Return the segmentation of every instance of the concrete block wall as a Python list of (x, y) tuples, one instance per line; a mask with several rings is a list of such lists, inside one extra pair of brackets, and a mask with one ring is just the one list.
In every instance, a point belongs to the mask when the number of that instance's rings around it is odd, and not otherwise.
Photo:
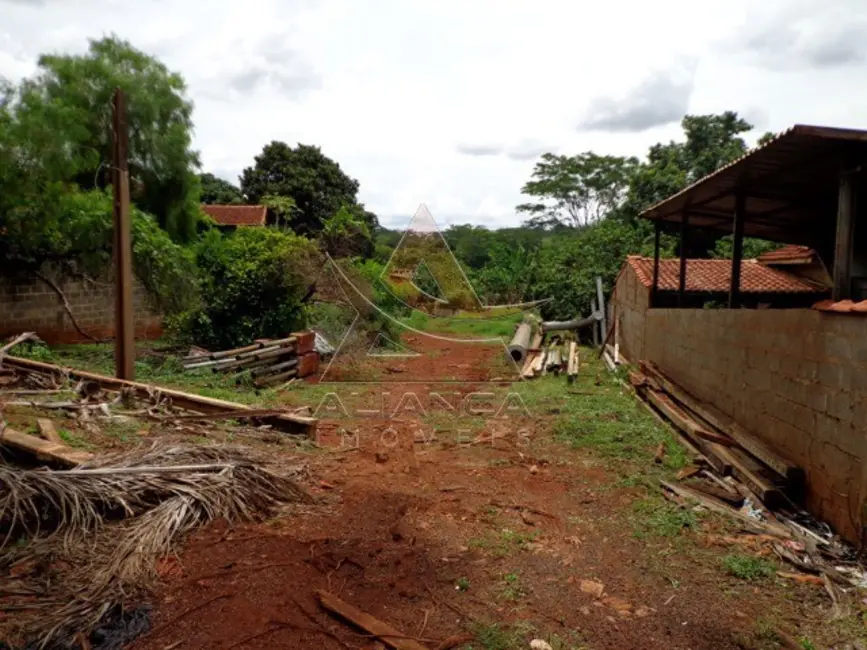
[[(84, 342), (89, 340), (77, 332), (65, 311), (61, 297), (47, 284), (37, 278), (15, 279), (0, 277), (0, 337), (6, 337), (26, 331), (33, 331), (48, 343), (69, 343)], [(58, 275), (50, 275), (63, 292), (78, 323), (84, 331), (97, 339), (114, 337), (114, 288), (112, 283), (103, 281), (93, 283), (78, 279), (65, 278)], [(136, 280), (133, 293), (136, 337), (148, 339), (158, 338), (162, 333), (162, 316), (150, 305), (144, 287)]]
[(645, 348), (641, 358), (652, 360), (697, 397), (718, 407), (807, 472), (807, 507), (852, 541), (860, 541), (867, 517), (867, 317), (803, 309), (781, 310), (726, 310), (648, 309), (644, 328)]
[(645, 322), (645, 315), (649, 304), (650, 290), (642, 284), (630, 267), (626, 266), (618, 277), (610, 301), (614, 315), (619, 321), (619, 335), (620, 349), (624, 356), (631, 362), (636, 362), (643, 358), (645, 344), (644, 340)]

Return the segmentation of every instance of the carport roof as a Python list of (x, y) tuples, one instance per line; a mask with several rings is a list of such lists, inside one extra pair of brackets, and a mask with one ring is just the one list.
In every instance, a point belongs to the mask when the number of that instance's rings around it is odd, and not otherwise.
[(813, 245), (827, 240), (830, 231), (832, 238), (835, 227), (840, 174), (867, 160), (867, 131), (804, 125), (795, 125), (768, 142), (668, 198), (646, 209), (640, 216), (659, 222), (680, 224), (685, 213), (689, 214), (688, 224), (731, 234), (737, 191), (742, 190), (746, 198), (744, 235), (785, 243)]

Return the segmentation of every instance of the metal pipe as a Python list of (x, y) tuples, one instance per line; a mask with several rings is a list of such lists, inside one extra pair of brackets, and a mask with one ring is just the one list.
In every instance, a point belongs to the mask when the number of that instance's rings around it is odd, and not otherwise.
[(588, 317), (581, 319), (574, 319), (570, 321), (551, 321), (542, 323), (542, 328), (547, 332), (556, 331), (575, 330), (592, 325), (603, 320), (602, 311), (596, 310)]
[(522, 364), (526, 356), (527, 350), (530, 345), (530, 341), (532, 334), (532, 327), (530, 323), (522, 322), (517, 328), (512, 340), (507, 349), (508, 354), (512, 361), (518, 364)]

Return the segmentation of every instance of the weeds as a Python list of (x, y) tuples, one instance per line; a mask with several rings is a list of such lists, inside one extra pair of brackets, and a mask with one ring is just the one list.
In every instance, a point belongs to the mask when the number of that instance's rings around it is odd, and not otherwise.
[(649, 498), (634, 502), (633, 507), (635, 530), (635, 537), (642, 538), (649, 534), (660, 537), (673, 537), (679, 535), (686, 529), (694, 529), (698, 523), (694, 511), (676, 507), (658, 499)]
[(728, 573), (733, 576), (746, 581), (756, 581), (768, 578), (774, 575), (776, 571), (776, 567), (773, 562), (759, 557), (737, 554), (729, 554), (723, 558), (723, 564)]
[(521, 583), (519, 575), (514, 572), (504, 574), (503, 579), (504, 587), (502, 591), (502, 596), (505, 600), (512, 601), (516, 601), (525, 595), (525, 589)]

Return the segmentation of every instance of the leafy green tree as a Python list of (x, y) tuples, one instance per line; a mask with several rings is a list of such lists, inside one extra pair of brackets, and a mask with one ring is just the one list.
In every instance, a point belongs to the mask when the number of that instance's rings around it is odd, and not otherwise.
[(194, 170), (199, 163), (197, 154), (191, 149), (192, 103), (185, 97), (186, 87), (181, 76), (168, 70), (165, 65), (115, 36), (91, 41), (87, 53), (78, 55), (42, 55), (36, 76), (21, 83), (11, 110), (19, 124), (34, 128), (38, 143), (27, 145), (32, 158), (25, 162), (42, 167), (43, 179), (58, 182), (74, 182), (84, 189), (106, 186), (110, 178), (112, 97), (116, 87), (126, 93), (129, 130), (129, 159), (132, 199), (141, 209), (155, 215), (160, 225), (177, 240), (184, 241), (194, 237), (199, 208), (199, 182)]
[(275, 216), (277, 226), (288, 226), (291, 222), (294, 213), (297, 212), (297, 206), (294, 200), (290, 197), (270, 195), (265, 195), (262, 199), (261, 203), (267, 207)]
[(325, 220), (331, 218), (344, 206), (357, 205), (358, 181), (349, 177), (336, 162), (324, 155), (318, 147), (300, 144), (294, 148), (283, 142), (273, 141), (264, 147), (260, 155), (256, 156), (254, 165), (243, 170), (240, 189), (248, 202), (254, 204), (260, 203), (266, 195), (288, 197), (294, 199), (297, 209), (288, 224), (296, 233), (307, 236), (314, 235), (320, 231)]
[(301, 301), (308, 291), (309, 280), (320, 266), (314, 243), (290, 233), (270, 228), (239, 228), (227, 236), (215, 230), (208, 232), (196, 246), (196, 260), (200, 270), (203, 295), (207, 297), (207, 303), (173, 321), (173, 329), (199, 344), (221, 349), (243, 344), (260, 337), (283, 337), (304, 325), (304, 309)]
[(485, 227), (468, 224), (450, 226), (443, 233), (447, 243), (457, 258), (471, 268), (476, 269), (482, 268), (490, 258), (490, 247), (492, 242), (491, 231)]
[(777, 133), (768, 131), (763, 134), (757, 141), (757, 146), (761, 146), (776, 138), (778, 134)]
[(202, 173), (199, 178), (201, 190), (201, 196), (200, 200), (203, 204), (226, 205), (235, 205), (243, 203), (243, 198), (239, 188), (221, 178), (217, 177), (210, 173)]
[(372, 254), (372, 242), (370, 230), (362, 214), (357, 210), (343, 206), (331, 217), (323, 220), (322, 228), (319, 234), (319, 239), (323, 248), (334, 258), (353, 257), (353, 256), (368, 257)]
[(590, 151), (574, 156), (566, 156), (546, 153), (536, 165), (531, 180), (524, 185), (521, 192), (535, 200), (517, 206), (517, 211), (531, 215), (527, 225), (550, 228), (556, 225), (582, 227), (599, 220), (620, 206), (625, 198), (631, 177), (638, 163), (638, 159), (615, 156), (600, 156)]
[[(780, 244), (757, 238), (745, 237), (743, 244), (743, 259), (755, 259), (765, 252), (769, 252), (780, 247)], [(730, 259), (733, 257), (733, 236), (729, 235), (719, 239), (716, 244), (711, 256), (715, 258)]]

